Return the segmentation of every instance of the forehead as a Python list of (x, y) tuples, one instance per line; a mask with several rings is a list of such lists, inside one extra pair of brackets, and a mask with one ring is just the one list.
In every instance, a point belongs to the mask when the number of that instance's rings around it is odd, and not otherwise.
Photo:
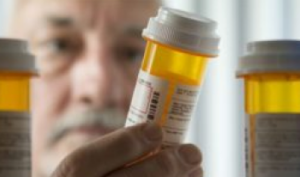
[(147, 22), (149, 17), (155, 15), (159, 5), (156, 0), (28, 0), (28, 4), (25, 6), (24, 11), (21, 17), (26, 26), (28, 25), (34, 27), (37, 23), (41, 22), (50, 17), (55, 17), (72, 19), (74, 21), (78, 24), (85, 27), (91, 27), (100, 26), (106, 25), (108, 28), (116, 26), (123, 26), (130, 25), (145, 26)]

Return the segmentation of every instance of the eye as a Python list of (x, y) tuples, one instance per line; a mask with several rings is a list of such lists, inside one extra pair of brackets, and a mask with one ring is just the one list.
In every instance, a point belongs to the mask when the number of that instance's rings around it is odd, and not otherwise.
[(134, 62), (141, 61), (143, 57), (144, 50), (136, 48), (130, 47), (122, 47), (122, 48), (118, 50), (118, 57), (119, 57), (124, 60), (131, 62)]
[(48, 38), (43, 39), (41, 38), (37, 39), (35, 43), (33, 43), (32, 47), (36, 55), (39, 60), (37, 60), (40, 71), (45, 75), (54, 75), (61, 72), (61, 71), (65, 71), (67, 67), (72, 66), (72, 65), (75, 60), (77, 55), (82, 51), (81, 46), (82, 48), (82, 41), (74, 36), (73, 37), (69, 36), (50, 36), (50, 35), (46, 37)]
[(47, 45), (48, 49), (54, 52), (61, 52), (66, 51), (70, 49), (70, 44), (67, 42), (69, 41), (58, 39), (57, 40), (53, 40), (48, 42)]
[(78, 52), (79, 48), (80, 45), (76, 42), (69, 39), (63, 38), (54, 38), (56, 39), (51, 39), (45, 42), (44, 45), (45, 49), (49, 52), (47, 53), (56, 55), (60, 54), (63, 55), (67, 54), (71, 54), (75, 52)]

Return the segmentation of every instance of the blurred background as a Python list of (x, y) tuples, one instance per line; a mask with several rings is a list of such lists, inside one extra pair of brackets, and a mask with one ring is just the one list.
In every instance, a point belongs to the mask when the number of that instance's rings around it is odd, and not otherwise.
[[(242, 177), (245, 175), (244, 170), (243, 140), (244, 132), (243, 82), (235, 78), (235, 72), (237, 65), (238, 58), (245, 53), (246, 43), (250, 41), (259, 40), (284, 39), (300, 39), (300, 0), (166, 0), (164, 5), (192, 12), (208, 17), (218, 22), (218, 33), (221, 37), (220, 56), (209, 63), (209, 67), (198, 106), (196, 115), (191, 124), (191, 128), (186, 141), (197, 144), (202, 150), (204, 155), (204, 168), (206, 177)], [(0, 0), (0, 36), (5, 36), (9, 25), (13, 4), (13, 0)]]

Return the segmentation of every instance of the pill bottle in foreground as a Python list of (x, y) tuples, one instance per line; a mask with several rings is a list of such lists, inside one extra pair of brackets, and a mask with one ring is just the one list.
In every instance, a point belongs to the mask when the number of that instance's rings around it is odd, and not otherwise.
[(0, 177), (30, 177), (31, 173), (30, 128), (30, 78), (36, 73), (34, 61), (34, 57), (27, 52), (27, 46), (26, 42), (17, 40), (7, 39), (0, 39), (0, 170)]
[(177, 145), (183, 141), (188, 125), (193, 113), (196, 104), (200, 86), (203, 80), (207, 64), (209, 58), (218, 56), (218, 48), (219, 38), (215, 33), (216, 27), (216, 23), (209, 19), (181, 11), (163, 7), (159, 11), (157, 17), (151, 18), (146, 29), (143, 32), (143, 36), (147, 42), (145, 54), (138, 78), (125, 126), (129, 126), (148, 121), (154, 121), (162, 127), (164, 135), (163, 146), (170, 146)]
[(245, 107), (247, 116), (246, 119), (246, 165), (248, 177), (300, 177), (300, 41), (261, 41), (248, 44), (248, 53), (240, 59), (237, 75), (245, 80)]

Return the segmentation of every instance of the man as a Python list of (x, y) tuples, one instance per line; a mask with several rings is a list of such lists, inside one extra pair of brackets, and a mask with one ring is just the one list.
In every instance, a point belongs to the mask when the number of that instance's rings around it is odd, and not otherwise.
[(145, 124), (129, 128), (124, 128), (112, 133), (110, 132), (123, 127), (144, 50), (145, 44), (141, 37), (141, 31), (145, 27), (150, 16), (154, 16), (160, 4), (154, 0), (18, 0), (13, 31), (14, 36), (29, 40), (33, 51), (36, 55), (41, 75), (33, 83), (33, 177), (48, 177), (54, 172), (53, 177), (140, 177), (144, 176), (153, 177), (183, 177), (188, 176), (195, 177), (202, 176), (200, 166), (201, 156), (197, 148), (191, 145), (186, 145), (163, 151), (147, 159), (129, 166), (128, 165), (157, 148), (161, 142), (162, 136), (160, 128), (153, 124)]

